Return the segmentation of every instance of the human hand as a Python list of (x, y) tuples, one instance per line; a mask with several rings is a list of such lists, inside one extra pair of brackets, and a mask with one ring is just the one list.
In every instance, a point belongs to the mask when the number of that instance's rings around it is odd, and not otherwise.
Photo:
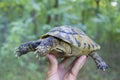
[(65, 69), (65, 66), (69, 59), (69, 58), (64, 59), (59, 65), (58, 62), (55, 56), (51, 54), (47, 54), (47, 58), (49, 59), (50, 63), (50, 67), (47, 73), (46, 80), (76, 80), (78, 74), (80, 69), (81, 69), (85, 62), (87, 58), (85, 55), (83, 55), (80, 57), (74, 60), (70, 65), (70, 66), (67, 67), (67, 69)]

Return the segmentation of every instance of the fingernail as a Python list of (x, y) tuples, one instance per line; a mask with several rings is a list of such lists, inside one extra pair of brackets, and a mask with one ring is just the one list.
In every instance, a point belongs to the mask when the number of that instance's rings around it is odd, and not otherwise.
[(52, 58), (55, 57), (51, 54), (47, 54), (46, 57), (48, 58)]
[(86, 55), (82, 55), (81, 57), (82, 59), (86, 59)]

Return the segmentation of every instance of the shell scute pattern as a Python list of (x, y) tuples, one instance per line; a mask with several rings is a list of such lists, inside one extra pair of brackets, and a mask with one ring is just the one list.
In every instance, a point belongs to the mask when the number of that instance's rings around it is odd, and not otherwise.
[(75, 27), (61, 26), (63, 27), (57, 27), (53, 29), (44, 35), (43, 36), (43, 37), (48, 36), (53, 36), (62, 40), (70, 44), (71, 45), (76, 47), (80, 49), (80, 50), (87, 51), (91, 51), (100, 49), (100, 46), (92, 40), (81, 30)]

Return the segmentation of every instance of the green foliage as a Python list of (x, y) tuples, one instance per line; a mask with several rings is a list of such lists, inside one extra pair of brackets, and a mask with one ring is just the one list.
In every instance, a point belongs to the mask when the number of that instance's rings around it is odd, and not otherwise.
[(39, 62), (32, 53), (23, 56), (19, 59), (18, 60), (15, 56), (15, 48), (24, 42), (31, 41), (39, 39), (41, 35), (47, 32), (51, 29), (56, 26), (65, 25), (69, 25), (76, 26), (80, 28), (88, 34), (88, 35), (102, 46), (102, 48), (100, 52), (102, 53), (101, 55), (103, 56), (110, 67), (108, 71), (103, 73), (101, 72), (96, 71), (94, 63), (93, 64), (91, 60), (87, 62), (85, 66), (81, 72), (80, 70), (80, 76), (78, 80), (118, 80), (120, 79), (119, 75), (120, 73), (119, 64), (119, 60), (120, 53), (119, 51), (120, 43), (120, 2), (119, 0), (0, 0), (0, 64), (1, 62), (0, 69), (0, 80), (36, 80), (45, 78), (45, 75), (48, 68), (47, 61), (43, 57)]

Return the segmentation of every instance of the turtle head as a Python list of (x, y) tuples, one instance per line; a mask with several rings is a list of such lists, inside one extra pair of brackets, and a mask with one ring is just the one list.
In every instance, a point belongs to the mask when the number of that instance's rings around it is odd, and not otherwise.
[(36, 49), (35, 48), (39, 45), (41, 41), (31, 41), (33, 42), (28, 42), (21, 44), (16, 50), (16, 54), (17, 52), (16, 57), (19, 57), (25, 54), (26, 54), (31, 51), (35, 51)]

